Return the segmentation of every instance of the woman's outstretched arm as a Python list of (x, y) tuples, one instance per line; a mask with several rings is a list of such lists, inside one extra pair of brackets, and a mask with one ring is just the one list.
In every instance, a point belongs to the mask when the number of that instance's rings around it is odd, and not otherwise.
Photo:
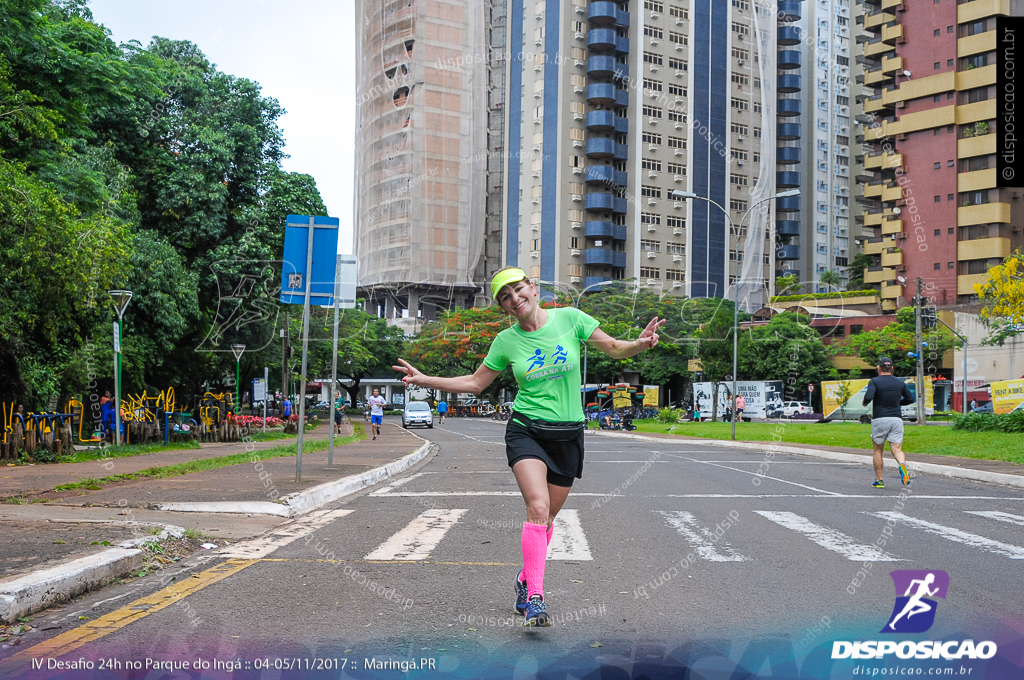
[(660, 320), (655, 316), (637, 339), (633, 341), (617, 340), (613, 338), (599, 328), (595, 329), (587, 341), (591, 346), (602, 351), (614, 359), (622, 359), (634, 356), (657, 345), (659, 341), (658, 329), (666, 323), (665, 319)]
[(425, 388), (457, 393), (464, 393), (479, 394), (489, 386), (500, 373), (482, 364), (474, 374), (454, 377), (443, 377), (427, 376), (403, 359), (397, 359), (401, 365), (393, 366), (394, 370), (404, 374), (402, 381), (408, 387), (410, 384)]

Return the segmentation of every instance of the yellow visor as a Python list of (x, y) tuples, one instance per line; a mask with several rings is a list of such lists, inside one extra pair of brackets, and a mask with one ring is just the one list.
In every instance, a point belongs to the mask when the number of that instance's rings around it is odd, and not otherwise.
[(491, 287), (492, 297), (496, 300), (499, 292), (504, 286), (521, 281), (527, 278), (526, 274), (522, 269), (514, 268), (499, 271), (494, 277), (491, 282)]

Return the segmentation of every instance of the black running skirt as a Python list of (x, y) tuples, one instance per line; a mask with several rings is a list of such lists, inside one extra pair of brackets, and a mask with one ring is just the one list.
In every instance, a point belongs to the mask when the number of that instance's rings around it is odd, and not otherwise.
[(541, 441), (533, 437), (528, 428), (511, 418), (506, 427), (505, 438), (507, 459), (510, 467), (514, 466), (516, 462), (525, 458), (535, 458), (543, 461), (549, 470), (548, 482), (558, 486), (571, 486), (573, 478), (582, 478), (584, 455), (584, 431), (580, 432), (576, 438), (566, 441)]

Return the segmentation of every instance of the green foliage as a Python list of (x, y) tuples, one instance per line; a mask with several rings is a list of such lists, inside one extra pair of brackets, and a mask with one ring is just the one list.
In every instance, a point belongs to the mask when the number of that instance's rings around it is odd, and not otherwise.
[(796, 274), (788, 274), (786, 275), (777, 277), (775, 282), (776, 290), (782, 293), (788, 293), (792, 294), (804, 287), (800, 285), (799, 278)]
[(856, 290), (840, 292), (819, 293), (798, 295), (794, 295), (776, 296), (771, 298), (771, 303), (780, 302), (797, 302), (807, 300), (838, 299), (843, 298), (849, 298), (865, 296), (878, 296), (878, 291), (867, 289), (869, 290)]
[(657, 422), (668, 424), (678, 422), (680, 415), (680, 411), (669, 407), (666, 407), (659, 410), (656, 417)]
[(952, 428), (968, 432), (987, 432), (1024, 433), (1024, 411), (1017, 410), (1007, 414), (978, 413), (954, 414)]
[(796, 394), (803, 395), (806, 385), (834, 378), (836, 373), (830, 362), (828, 351), (816, 329), (809, 326), (805, 317), (790, 312), (775, 315), (767, 324), (752, 327), (741, 333), (739, 355), (739, 378), (743, 380), (785, 380), (786, 399), (796, 398)]
[[(864, 277), (865, 269), (876, 265), (877, 257), (863, 252), (859, 252), (850, 260), (848, 268), (848, 276), (847, 291), (855, 291), (864, 286)], [(878, 291), (871, 291), (874, 293)]]
[(829, 287), (830, 292), (833, 287), (838, 288), (841, 283), (841, 278), (838, 272), (834, 270), (826, 270), (819, 275), (819, 283), (823, 284)]
[[(907, 376), (916, 374), (916, 361), (906, 354), (916, 348), (915, 310), (911, 307), (905, 307), (898, 310), (894, 320), (881, 329), (863, 332), (832, 344), (830, 348), (835, 352), (846, 355), (855, 354), (872, 366), (877, 365), (878, 356), (890, 356), (894, 364), (894, 374), (898, 376)], [(926, 330), (923, 339), (929, 345), (924, 351), (926, 373), (933, 366), (937, 367), (943, 354), (950, 349), (961, 344), (945, 327)]]

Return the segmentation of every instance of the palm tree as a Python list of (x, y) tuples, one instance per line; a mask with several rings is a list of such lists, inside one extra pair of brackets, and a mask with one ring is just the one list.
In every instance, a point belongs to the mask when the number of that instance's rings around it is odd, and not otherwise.
[(834, 270), (826, 270), (819, 275), (819, 283), (827, 285), (830, 293), (833, 286), (837, 288), (841, 285), (841, 276)]

